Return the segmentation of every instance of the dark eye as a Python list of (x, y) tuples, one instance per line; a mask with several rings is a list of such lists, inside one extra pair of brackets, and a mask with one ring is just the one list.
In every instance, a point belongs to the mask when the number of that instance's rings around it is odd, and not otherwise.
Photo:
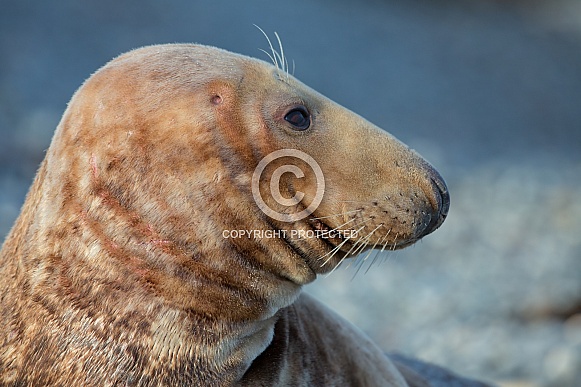
[(297, 130), (305, 130), (309, 128), (311, 122), (309, 113), (307, 109), (303, 106), (299, 106), (291, 110), (285, 115), (284, 119), (288, 122)]

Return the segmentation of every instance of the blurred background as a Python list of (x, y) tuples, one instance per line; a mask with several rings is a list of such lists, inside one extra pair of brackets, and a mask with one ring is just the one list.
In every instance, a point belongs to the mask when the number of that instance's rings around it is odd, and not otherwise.
[(395, 135), (430, 160), (447, 180), (452, 198), (449, 218), (438, 231), (406, 250), (385, 254), (375, 261), (363, 258), (306, 288), (371, 336), (384, 350), (394, 350), (449, 367), (460, 373), (513, 386), (581, 386), (581, 1), (443, 1), (396, 0), (200, 1), (26, 1), (0, 0), (0, 239), (8, 233), (68, 100), (84, 79), (116, 55), (143, 45), (172, 42), (197, 42), (264, 59), (265, 39), (253, 24), (281, 35), (287, 57), (296, 63), (295, 75), (308, 85)]

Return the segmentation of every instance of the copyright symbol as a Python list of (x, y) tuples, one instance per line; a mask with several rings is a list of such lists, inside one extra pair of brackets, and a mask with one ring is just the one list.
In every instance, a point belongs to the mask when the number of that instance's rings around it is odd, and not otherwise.
[[(264, 157), (259, 163), (255, 169), (252, 178), (252, 193), (255, 201), (259, 208), (268, 216), (274, 219), (285, 222), (294, 222), (302, 219), (313, 213), (322, 201), (325, 185), (324, 177), (321, 169), (317, 162), (309, 155), (301, 151), (294, 149), (282, 149), (273, 152)], [(260, 192), (259, 185), (261, 176), (266, 167), (275, 160), (283, 157), (289, 157), (299, 159), (306, 163), (314, 173), (316, 177), (316, 192), (313, 200), (308, 207), (299, 212), (293, 213), (282, 213), (274, 210), (266, 204)], [(275, 169), (270, 178), (269, 186), (269, 190), (272, 197), (277, 203), (287, 208), (294, 207), (303, 200), (305, 194), (299, 191), (291, 198), (287, 198), (283, 197), (280, 191), (279, 185), (282, 175), (286, 173), (291, 173), (297, 178), (302, 178), (306, 175), (298, 166), (291, 164), (285, 164)]]

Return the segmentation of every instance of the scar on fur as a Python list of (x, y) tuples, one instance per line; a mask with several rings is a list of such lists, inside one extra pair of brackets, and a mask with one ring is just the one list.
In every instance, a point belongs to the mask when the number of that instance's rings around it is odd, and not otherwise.
[(90, 158), (90, 164), (93, 178), (96, 179), (98, 176), (98, 170), (96, 158), (95, 154), (92, 154)]

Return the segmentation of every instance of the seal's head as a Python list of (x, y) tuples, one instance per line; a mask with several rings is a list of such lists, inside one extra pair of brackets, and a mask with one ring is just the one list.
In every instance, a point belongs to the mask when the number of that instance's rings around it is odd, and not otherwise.
[[(206, 385), (227, 385), (241, 380), (251, 367), (261, 375), (288, 374), (289, 380), (324, 380), (308, 378), (341, 367), (349, 379), (357, 360), (382, 368), (387, 378), (361, 384), (390, 384), (399, 377), (378, 349), (372, 358), (365, 340), (359, 342), (336, 325), (335, 318), (304, 299), (288, 309), (300, 294), (301, 285), (339, 265), (342, 260), (370, 248), (398, 248), (411, 244), (437, 228), (446, 216), (449, 200), (445, 184), (432, 167), (390, 135), (300, 83), (285, 72), (266, 63), (210, 47), (191, 45), (163, 45), (143, 48), (124, 54), (97, 71), (74, 95), (60, 123), (18, 219), (0, 253), (0, 363), (9, 367), (0, 373), (0, 383), (47, 385), (113, 384), (184, 385), (194, 380)], [(352, 343), (333, 357), (321, 355), (337, 336), (326, 331), (344, 332), (340, 343)], [(285, 366), (272, 366), (271, 353)], [(305, 358), (318, 366), (304, 370)], [(299, 352), (286, 351), (289, 344)]]
[[(384, 131), (299, 82), (293, 76), (264, 62), (203, 45), (167, 45), (142, 48), (118, 57), (92, 76), (75, 95), (58, 129), (47, 158), (48, 172), (59, 185), (45, 191), (55, 203), (47, 215), (54, 223), (91, 221), (104, 225), (92, 236), (105, 240), (99, 245), (114, 254), (117, 249), (136, 250), (144, 245), (159, 258), (145, 268), (136, 261), (124, 262), (155, 285), (181, 280), (171, 273), (177, 267), (189, 267), (203, 261), (222, 276), (231, 268), (221, 259), (228, 253), (250, 260), (252, 266), (301, 285), (334, 268), (341, 260), (371, 247), (395, 249), (409, 245), (436, 229), (446, 217), (449, 203), (447, 188), (438, 173), (416, 153)], [(59, 209), (74, 205), (75, 218), (58, 217)], [(78, 197), (89, 198), (81, 204), (73, 199)]]

